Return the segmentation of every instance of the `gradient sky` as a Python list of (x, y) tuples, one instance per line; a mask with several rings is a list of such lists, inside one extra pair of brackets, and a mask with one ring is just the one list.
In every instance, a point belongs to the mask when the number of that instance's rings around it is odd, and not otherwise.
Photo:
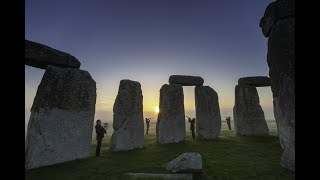
[[(267, 40), (262, 34), (259, 24), (260, 19), (263, 15), (266, 7), (273, 0), (147, 0), (25, 0), (25, 38), (34, 41), (41, 43), (73, 55), (82, 62), (80, 68), (89, 72), (97, 84), (96, 118), (112, 121), (112, 109), (121, 79), (131, 79), (141, 83), (144, 100), (144, 112), (145, 116), (157, 117), (154, 108), (159, 102), (159, 91), (162, 85), (168, 82), (169, 76), (175, 74), (194, 75), (204, 77), (204, 85), (208, 85), (217, 91), (218, 95), (222, 118), (229, 115), (232, 117), (232, 110), (234, 103), (234, 89), (239, 77), (250, 76), (268, 76), (267, 55)], [(25, 66), (25, 110), (26, 123), (29, 118), (30, 111), (37, 88), (45, 70)], [(274, 119), (272, 104), (272, 95), (270, 87), (266, 88), (258, 88), (261, 104), (265, 112), (266, 119)], [(194, 116), (194, 87), (184, 87), (186, 115)]]

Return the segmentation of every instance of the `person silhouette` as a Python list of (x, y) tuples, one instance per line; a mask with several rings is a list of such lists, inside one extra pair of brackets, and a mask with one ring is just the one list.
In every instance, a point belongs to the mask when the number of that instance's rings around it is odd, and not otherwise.
[(192, 138), (195, 139), (195, 131), (194, 133), (195, 127), (195, 118), (191, 119), (190, 117), (186, 116), (187, 117), (190, 124), (190, 129), (192, 134)]
[(226, 120), (228, 125), (229, 130), (231, 130), (231, 117), (229, 116), (227, 118), (226, 116)]
[(97, 157), (101, 156), (100, 151), (102, 140), (104, 136), (105, 132), (106, 134), (106, 130), (105, 128), (101, 126), (101, 120), (98, 120), (97, 119), (95, 128), (96, 132), (97, 145), (96, 148), (96, 157)]
[(151, 118), (145, 118), (147, 130), (146, 128), (146, 134), (148, 134), (149, 128), (150, 126), (150, 122)]

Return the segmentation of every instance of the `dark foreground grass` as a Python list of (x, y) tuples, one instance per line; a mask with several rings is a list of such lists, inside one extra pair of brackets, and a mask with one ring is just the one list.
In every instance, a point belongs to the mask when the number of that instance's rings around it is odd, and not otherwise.
[[(293, 174), (280, 166), (280, 159), (282, 151), (279, 142), (278, 137), (274, 135), (267, 137), (243, 137), (235, 136), (233, 131), (222, 130), (218, 139), (213, 141), (193, 140), (188, 132), (185, 143), (160, 145), (155, 142), (156, 138), (155, 134), (150, 134), (145, 137), (145, 146), (143, 149), (124, 152), (109, 152), (106, 147), (109, 145), (109, 138), (105, 138), (103, 145), (103, 156), (98, 158), (94, 157), (95, 144), (92, 145), (92, 157), (86, 159), (78, 160), (56, 165), (30, 170), (25, 172), (25, 178), (28, 180), (74, 180), (78, 179), (95, 180), (130, 179), (130, 177), (124, 176), (123, 173), (132, 172), (161, 173), (166, 173), (165, 169), (166, 163), (185, 152), (197, 152), (201, 154), (203, 159), (203, 171), (200, 175), (195, 175), (193, 179), (232, 179), (239, 180), (237, 179), (249, 180), (247, 179), (261, 180), (293, 179)], [(138, 178), (142, 180), (147, 178)]]

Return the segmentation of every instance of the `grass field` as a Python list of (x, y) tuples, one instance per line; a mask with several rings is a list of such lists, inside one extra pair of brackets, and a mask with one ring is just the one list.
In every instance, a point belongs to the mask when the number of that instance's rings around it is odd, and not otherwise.
[(143, 172), (166, 173), (165, 169), (166, 163), (185, 152), (197, 152), (201, 154), (203, 159), (203, 173), (194, 176), (194, 179), (209, 179), (246, 180), (250, 179), (257, 180), (262, 180), (293, 179), (293, 174), (289, 171), (282, 168), (279, 163), (282, 151), (279, 142), (275, 121), (268, 121), (268, 125), (270, 130), (270, 137), (243, 137), (235, 136), (233, 130), (228, 131), (224, 120), (222, 123), (222, 129), (218, 139), (213, 141), (193, 140), (189, 131), (187, 131), (186, 142), (175, 144), (160, 145), (156, 143), (155, 124), (151, 124), (150, 134), (145, 136), (144, 140), (145, 146), (143, 149), (124, 152), (111, 152), (107, 150), (109, 143), (111, 132), (108, 132), (102, 144), (102, 152), (103, 156), (98, 158), (94, 156), (95, 152), (96, 141), (94, 139), (92, 146), (91, 157), (88, 158), (31, 170), (25, 172), (25, 178), (28, 180), (76, 180), (76, 179), (95, 180), (129, 179), (129, 177), (123, 175), (123, 173), (132, 172)]

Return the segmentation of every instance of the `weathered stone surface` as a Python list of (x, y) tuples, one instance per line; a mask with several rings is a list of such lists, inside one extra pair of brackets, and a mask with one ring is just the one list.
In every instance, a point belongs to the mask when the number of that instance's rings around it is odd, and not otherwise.
[(177, 143), (185, 140), (185, 132), (186, 134), (185, 125), (185, 121), (184, 100), (183, 89), (181, 85), (175, 84), (170, 85), (164, 84), (160, 90), (160, 100), (159, 111), (156, 128), (157, 142), (161, 144), (172, 143)]
[(188, 153), (184, 153), (168, 163), (167, 166), (167, 170), (174, 173), (179, 172), (201, 172), (202, 168), (202, 158), (200, 154), (195, 152), (186, 152)]
[(196, 137), (200, 139), (213, 139), (217, 138), (220, 132), (221, 128), (221, 118), (218, 97), (217, 93), (211, 88), (208, 86), (198, 86), (196, 87), (195, 88), (195, 93), (196, 115)]
[(126, 175), (136, 178), (136, 177), (143, 178), (160, 178), (166, 180), (192, 180), (193, 178), (193, 174), (191, 173), (186, 173), (170, 174), (161, 174), (145, 173), (126, 173)]
[(183, 86), (196, 86), (203, 85), (204, 81), (203, 78), (202, 78), (198, 76), (193, 76), (177, 75), (171, 75), (169, 78), (169, 82), (170, 86), (172, 84), (179, 84)]
[(25, 155), (25, 167), (28, 169), (54, 164), (76, 159), (88, 157), (90, 154), (94, 117), (95, 113), (96, 93), (96, 84), (87, 71), (71, 68), (61, 68), (49, 65), (45, 72), (37, 91), (31, 110), (31, 114), (27, 133)]
[(135, 81), (127, 80), (121, 80), (117, 96), (114, 104), (113, 111), (113, 128), (114, 130), (111, 138), (109, 147), (111, 151), (118, 151), (129, 150), (137, 148), (143, 148), (144, 142), (144, 132), (143, 109), (143, 99), (141, 87), (140, 83)]
[(257, 87), (264, 87), (271, 86), (270, 78), (266, 76), (256, 76), (254, 77), (244, 77), (239, 79), (238, 81), (238, 85), (247, 85)]
[[(281, 160), (281, 165), (295, 172), (295, 18), (290, 16), (280, 20), (275, 23), (273, 23), (270, 32), (268, 42), (268, 53), (267, 58), (269, 69), (269, 74), (271, 81), (271, 87), (273, 94), (274, 113), (278, 128), (280, 141), (282, 147), (284, 151)], [(279, 6), (286, 3), (289, 5), (291, 14), (295, 13), (294, 5), (295, 1), (293, 0), (285, 1), (276, 1), (277, 3), (271, 6), (277, 10), (276, 12), (286, 13), (286, 11), (282, 12), (282, 6)], [(268, 13), (268, 7), (265, 13)]]
[(267, 58), (269, 69), (269, 74), (271, 81), (271, 87), (273, 94), (274, 113), (279, 133), (280, 142), (284, 151), (281, 160), (281, 165), (286, 168), (295, 171), (295, 0), (279, 0), (272, 3), (267, 7), (263, 18), (261, 19), (260, 24), (264, 36), (269, 37), (268, 42), (268, 53)]
[(284, 19), (293, 18), (295, 17), (295, 0), (278, 0), (269, 4), (264, 14), (263, 18), (261, 18), (259, 26), (262, 28), (262, 31), (265, 37), (268, 37), (274, 25), (279, 21)]
[(237, 85), (235, 89), (235, 105), (233, 109), (234, 121), (234, 128), (237, 135), (250, 136), (264, 136), (269, 134), (269, 130), (266, 123), (264, 113), (259, 103), (259, 98), (258, 93), (256, 87), (251, 86)]
[(47, 65), (52, 65), (62, 67), (79, 68), (81, 64), (75, 57), (67, 53), (57, 50), (45, 45), (27, 40), (25, 40), (25, 64), (34, 67), (38, 68), (45, 69), (49, 66)]

